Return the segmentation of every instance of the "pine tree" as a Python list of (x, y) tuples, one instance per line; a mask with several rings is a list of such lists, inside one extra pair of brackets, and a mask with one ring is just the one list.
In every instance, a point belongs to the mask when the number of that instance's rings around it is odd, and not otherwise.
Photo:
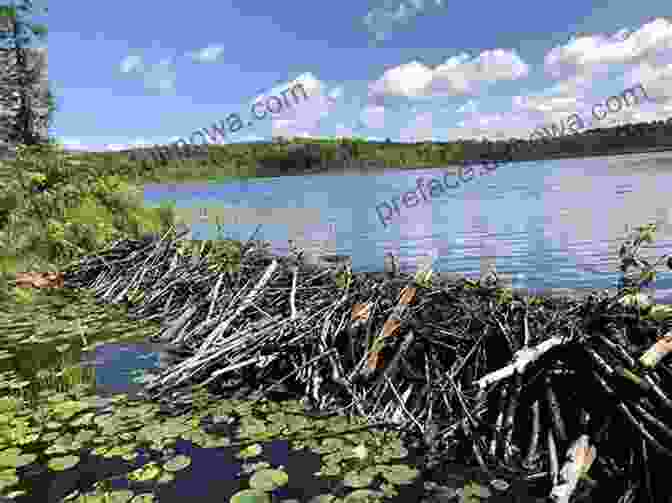
[(0, 77), (0, 107), (4, 108), (8, 114), (2, 120), (1, 129), (5, 130), (11, 144), (37, 145), (44, 142), (35, 128), (49, 124), (55, 107), (53, 96), (50, 92), (46, 111), (37, 109), (39, 98), (35, 93), (40, 77), (40, 69), (39, 58), (35, 58), (35, 63), (30, 65), (27, 51), (32, 35), (41, 40), (46, 37), (47, 31), (46, 26), (29, 22), (26, 18), (34, 12), (33, 2), (29, 0), (21, 0), (18, 6), (14, 0), (10, 5), (0, 6), (0, 44), (10, 57), (9, 61), (13, 62), (12, 68)]

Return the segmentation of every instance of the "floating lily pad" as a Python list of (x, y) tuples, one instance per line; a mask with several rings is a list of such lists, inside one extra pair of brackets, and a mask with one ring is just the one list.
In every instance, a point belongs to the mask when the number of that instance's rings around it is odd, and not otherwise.
[(381, 498), (373, 491), (366, 489), (359, 489), (354, 491), (347, 495), (344, 499), (344, 503), (370, 503), (376, 501), (380, 501)]
[(150, 493), (143, 493), (139, 494), (136, 494), (133, 498), (130, 503), (152, 503), (154, 500), (154, 494)]
[(69, 451), (68, 447), (65, 446), (60, 444), (52, 444), (46, 449), (45, 449), (44, 453), (48, 455), (59, 454), (65, 454)]
[(24, 466), (29, 464), (33, 462), (38, 456), (34, 454), (21, 454), (21, 450), (17, 448), (11, 448), (0, 452), (0, 467), (10, 467), (14, 468)]
[(18, 496), (22, 496), (27, 494), (27, 491), (23, 490), (14, 490), (16, 491), (12, 491), (6, 494), (6, 497), (10, 499), (14, 499), (18, 497)]
[(191, 458), (187, 456), (183, 455), (178, 455), (165, 463), (163, 466), (164, 470), (170, 472), (174, 472), (179, 471), (185, 468), (191, 464)]
[(394, 484), (410, 484), (415, 480), (419, 473), (418, 469), (411, 468), (405, 465), (391, 465), (385, 467), (385, 470), (381, 470), (381, 474), (385, 479)]
[(346, 444), (342, 439), (338, 438), (325, 438), (322, 442), (318, 449), (319, 453), (327, 453), (340, 451), (344, 449)]
[(157, 481), (160, 484), (164, 484), (172, 482), (175, 478), (175, 477), (172, 473), (168, 472), (167, 472), (162, 473), (162, 474)]
[(264, 470), (257, 471), (250, 479), (249, 483), (251, 488), (266, 491), (271, 491), (288, 483), (288, 477), (287, 473), (281, 470), (273, 469), (262, 469)]
[(253, 444), (243, 449), (238, 453), (237, 457), (243, 459), (252, 458), (260, 455), (262, 451), (262, 446), (259, 444)]
[(45, 442), (51, 442), (57, 439), (58, 438), (62, 435), (58, 432), (50, 432), (43, 435), (42, 438)]
[(5, 488), (10, 487), (17, 484), (19, 480), (14, 469), (10, 470), (3, 470), (0, 474), (0, 490), (4, 490)]
[(129, 490), (118, 490), (105, 494), (107, 499), (103, 500), (110, 503), (127, 503), (133, 497), (134, 493)]
[(268, 494), (262, 491), (251, 489), (246, 489), (238, 492), (231, 497), (230, 503), (271, 503), (271, 499)]
[(55, 471), (63, 471), (71, 468), (77, 465), (80, 461), (80, 457), (75, 455), (66, 456), (57, 458), (52, 458), (48, 463), (49, 468)]
[(349, 487), (356, 488), (363, 488), (369, 486), (372, 482), (374, 477), (369, 473), (362, 472), (356, 471), (352, 471), (345, 474), (344, 479), (344, 484)]
[(480, 498), (486, 498), (490, 497), (492, 493), (486, 486), (482, 485), (475, 481), (470, 481), (464, 484), (463, 495), (465, 501), (470, 501), (477, 500)]
[(93, 419), (95, 415), (95, 413), (91, 412), (89, 412), (82, 415), (70, 422), (70, 425), (75, 426), (81, 426), (90, 424), (90, 423)]
[(127, 476), (128, 478), (135, 481), (146, 481), (154, 479), (160, 475), (161, 470), (156, 463), (152, 462), (145, 465), (131, 472)]

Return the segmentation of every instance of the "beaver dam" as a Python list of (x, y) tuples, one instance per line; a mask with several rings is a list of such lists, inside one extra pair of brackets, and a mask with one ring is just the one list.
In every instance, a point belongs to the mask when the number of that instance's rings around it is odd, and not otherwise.
[[(453, 463), (472, 465), (489, 475), (492, 488), (506, 491), (506, 478), (533, 481), (541, 496), (553, 502), (581, 501), (669, 502), (666, 475), (672, 453), (672, 369), (667, 354), (672, 348), (672, 319), (669, 307), (649, 305), (643, 290), (653, 279), (656, 265), (638, 257), (642, 246), (651, 241), (655, 226), (647, 226), (621, 247), (623, 279), (616, 295), (596, 292), (583, 299), (526, 297), (498, 285), (496, 275), (478, 280), (433, 281), (430, 269), (413, 275), (353, 274), (350, 270), (307, 264), (300, 256), (276, 257), (263, 243), (248, 241), (232, 256), (221, 243), (205, 243), (194, 257), (185, 251), (183, 237), (171, 232), (160, 238), (118, 241), (107, 249), (66, 268), (65, 287), (90, 289), (100, 301), (126, 305), (130, 319), (160, 321), (161, 329), (155, 337), (181, 356), (177, 363), (149, 378), (143, 394), (180, 414), (195, 406), (195, 397), (184, 392), (195, 387), (220, 400), (249, 400), (274, 413), (264, 419), (247, 417), (247, 439), (239, 445), (250, 450), (258, 440), (299, 433), (302, 425), (288, 424), (289, 415), (274, 408), (280, 402), (302, 403), (313, 418), (353, 417), (360, 430), (395, 431), (403, 443), (401, 452), (413, 449), (421, 473), (441, 472)], [(324, 455), (322, 474), (345, 475), (360, 497), (387, 497), (391, 479), (410, 481), (418, 472), (398, 464), (385, 473), (383, 456), (375, 466), (347, 471), (341, 461), (346, 439), (333, 432), (316, 431), (298, 438)], [(247, 490), (248, 501), (264, 501), (286, 474), (268, 474), (267, 487)], [(353, 451), (363, 460), (372, 447), (362, 440)], [(450, 501), (435, 495), (424, 501)]]

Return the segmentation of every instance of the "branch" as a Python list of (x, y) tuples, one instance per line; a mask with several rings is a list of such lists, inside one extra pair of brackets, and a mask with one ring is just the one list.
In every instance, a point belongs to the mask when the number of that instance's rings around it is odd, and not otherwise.
[(554, 347), (563, 344), (564, 340), (560, 337), (552, 337), (533, 348), (524, 348), (516, 352), (513, 359), (513, 363), (507, 366), (488, 374), (477, 381), (476, 384), (482, 389), (494, 383), (511, 376), (516, 372), (522, 374), (527, 366), (537, 360), (544, 354)]

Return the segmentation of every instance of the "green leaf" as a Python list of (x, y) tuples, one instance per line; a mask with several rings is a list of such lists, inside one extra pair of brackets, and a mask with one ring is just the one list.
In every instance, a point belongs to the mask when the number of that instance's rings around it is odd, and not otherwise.
[(344, 484), (349, 487), (356, 488), (363, 488), (368, 486), (372, 483), (374, 476), (370, 473), (360, 472), (356, 471), (352, 471), (345, 474), (344, 479)]
[(129, 490), (118, 490), (106, 494), (104, 502), (115, 503), (126, 503), (130, 501), (133, 496), (133, 492)]
[(271, 499), (268, 494), (262, 491), (251, 489), (246, 489), (238, 492), (231, 497), (230, 503), (271, 503)]
[(80, 457), (75, 455), (71, 455), (58, 458), (51, 459), (48, 463), (49, 468), (55, 471), (63, 471), (71, 468), (77, 465), (80, 461)]
[(265, 469), (256, 472), (251, 478), (249, 482), (251, 488), (266, 491), (271, 491), (288, 483), (288, 477), (287, 473), (281, 470), (271, 469)]
[(154, 500), (154, 494), (150, 493), (143, 493), (139, 494), (136, 494), (133, 498), (130, 503), (152, 503)]
[(164, 470), (171, 472), (175, 472), (181, 470), (185, 468), (191, 464), (191, 458), (187, 456), (183, 455), (179, 455), (166, 462), (163, 466)]
[(405, 465), (392, 465), (383, 467), (386, 469), (381, 470), (381, 474), (385, 479), (394, 484), (409, 484), (413, 482), (419, 473), (417, 469), (411, 468)]
[(241, 450), (237, 456), (239, 458), (246, 459), (255, 457), (260, 455), (262, 451), (262, 446), (259, 444), (253, 444)]
[(672, 306), (656, 304), (652, 306), (649, 312), (646, 317), (660, 322), (672, 317)]
[(17, 448), (10, 448), (0, 452), (0, 467), (9, 467), (13, 468), (25, 466), (33, 462), (38, 456), (34, 454), (21, 454), (21, 450)]

